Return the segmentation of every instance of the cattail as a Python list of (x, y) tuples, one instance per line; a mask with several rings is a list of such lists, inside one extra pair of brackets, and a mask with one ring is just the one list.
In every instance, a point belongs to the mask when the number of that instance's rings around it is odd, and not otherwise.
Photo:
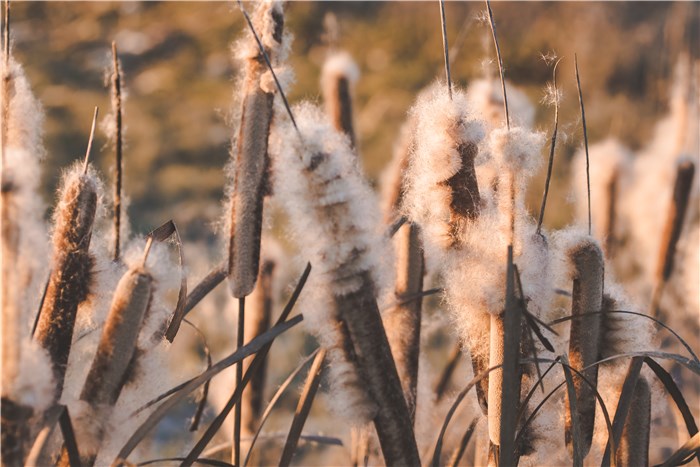
[[(423, 289), (424, 261), (419, 226), (410, 223), (402, 226), (394, 236), (395, 251), (397, 256), (395, 294), (398, 304), (382, 315), (394, 359), (396, 363), (411, 417), (415, 421), (419, 356), (422, 298), (416, 298), (404, 303), (404, 297), (417, 296)], [(386, 184), (383, 188), (384, 194), (385, 222), (392, 222), (401, 211), (402, 198), (413, 136), (409, 128), (415, 128), (416, 118), (411, 118), (403, 126), (399, 141), (395, 146), (393, 160), (384, 178)]]
[(681, 160), (677, 167), (676, 175), (671, 202), (663, 234), (656, 275), (656, 287), (652, 301), (651, 313), (659, 314), (659, 305), (663, 288), (670, 278), (674, 267), (676, 249), (682, 230), (695, 174), (695, 164), (689, 160)]
[(397, 258), (396, 267), (396, 280), (395, 295), (399, 303), (389, 311), (385, 312), (383, 318), (384, 324), (402, 385), (412, 420), (415, 419), (420, 341), (422, 299), (418, 298), (405, 302), (401, 302), (405, 297), (414, 296), (422, 291), (424, 270), (423, 259), (418, 226), (407, 224), (400, 228), (395, 237)]
[(343, 51), (339, 52), (333, 52), (329, 55), (324, 63), (321, 76), (321, 86), (327, 114), (336, 130), (347, 135), (350, 140), (350, 145), (356, 148), (356, 137), (353, 122), (352, 89), (359, 76), (359, 70), (349, 53)]
[[(571, 276), (573, 280), (572, 303), (571, 313), (574, 318), (571, 323), (569, 350), (569, 359), (571, 367), (581, 372), (590, 383), (595, 386), (598, 378), (598, 366), (583, 369), (597, 361), (600, 354), (602, 319), (601, 315), (582, 315), (602, 311), (603, 297), (604, 266), (602, 251), (594, 239), (582, 235), (570, 246), (566, 253), (571, 265)], [(574, 380), (580, 429), (582, 439), (578, 440), (581, 452), (585, 458), (591, 447), (594, 427), (596, 399), (593, 390), (579, 377), (574, 376)], [(565, 441), (571, 454), (573, 447), (571, 417), (571, 407), (567, 404)]]
[[(117, 285), (114, 296), (91, 367), (79, 397), (89, 408), (76, 422), (94, 425), (94, 421), (108, 421), (124, 385), (127, 381), (137, 353), (137, 345), (138, 337), (152, 300), (153, 278), (146, 268), (145, 263), (151, 244), (149, 239), (142, 263), (133, 264), (122, 277)], [(81, 441), (82, 455), (87, 465), (93, 465), (99, 446), (104, 435), (103, 426), (93, 430), (80, 430), (86, 435)], [(84, 420), (89, 417), (93, 420)]]
[(42, 215), (44, 207), (37, 193), (41, 174), (39, 163), (44, 154), (42, 143), (43, 109), (34, 96), (21, 66), (10, 56), (8, 42), (5, 54), (0, 62), (1, 91), (2, 99), (0, 111), (2, 170), (0, 170), (1, 262), (0, 271), (1, 277), (0, 284), (2, 335), (2, 396), (19, 400), (24, 395), (14, 389), (16, 379), (22, 375), (23, 343), (30, 337), (26, 323), (31, 321), (38, 305), (37, 292), (46, 278), (45, 265), (40, 261), (47, 255), (45, 238), (46, 234)]
[[(228, 259), (231, 291), (234, 297), (240, 298), (252, 293), (258, 274), (264, 197), (269, 193), (269, 179), (270, 163), (268, 153), (268, 139), (273, 113), (275, 90), (274, 84), (256, 40), (250, 32), (237, 51), (238, 59), (245, 64), (245, 75), (242, 87), (242, 106), (239, 132), (233, 152), (233, 183), (230, 200), (231, 211)], [(267, 55), (274, 64), (284, 59), (288, 45), (283, 35), (284, 20), (282, 2), (276, 1), (261, 2), (254, 14), (253, 23)]]
[(53, 256), (50, 279), (37, 326), (35, 337), (51, 356), (56, 384), (56, 400), (61, 396), (66, 368), (68, 360), (78, 306), (86, 300), (90, 294), (93, 260), (89, 248), (98, 200), (99, 183), (95, 174), (81, 165), (76, 165), (65, 175), (54, 217)]
[[(263, 333), (270, 327), (273, 303), (273, 281), (275, 277), (274, 273), (277, 265), (275, 260), (271, 258), (265, 258), (262, 263), (258, 280), (252, 294), (248, 297), (246, 305), (245, 342), (249, 342), (254, 338)], [(255, 433), (263, 408), (267, 361), (265, 361), (257, 370), (249, 384), (243, 392), (241, 404), (243, 408), (242, 413), (242, 427), (244, 436), (251, 436)], [(248, 367), (250, 359), (245, 361), (244, 368)]]
[(617, 464), (623, 467), (628, 467), (649, 465), (649, 452), (651, 417), (651, 392), (649, 384), (644, 377), (640, 376), (635, 386), (632, 402), (625, 422), (622, 435), (617, 452)]
[[(297, 108), (296, 112), (303, 143), (295, 139), (290, 142), (281, 126), (275, 136), (276, 162), (288, 170), (276, 180), (280, 195), (286, 203), (294, 228), (303, 239), (302, 250), (317, 267), (313, 277), (316, 303), (306, 311), (305, 322), (328, 350), (331, 380), (334, 384), (338, 404), (346, 407), (348, 397), (358, 404), (350, 409), (362, 424), (373, 419), (387, 465), (416, 465), (419, 460), (409, 414), (376, 301), (376, 295), (386, 283), (380, 262), (387, 254), (387, 241), (380, 236), (380, 216), (370, 188), (362, 178), (356, 159), (346, 139), (326, 125), (318, 109), (308, 105)], [(345, 372), (343, 380), (338, 379), (338, 365)], [(344, 361), (339, 361), (338, 356), (350, 357)]]
[(109, 77), (109, 81), (111, 86), (111, 103), (112, 111), (105, 121), (103, 125), (109, 137), (113, 142), (115, 154), (115, 179), (113, 195), (113, 238), (112, 259), (115, 261), (119, 260), (121, 253), (122, 209), (122, 179), (123, 165), (122, 160), (123, 138), (123, 126), (122, 122), (123, 114), (123, 102), (122, 83), (123, 77), (117, 50), (116, 42), (112, 41), (112, 57), (113, 67)]

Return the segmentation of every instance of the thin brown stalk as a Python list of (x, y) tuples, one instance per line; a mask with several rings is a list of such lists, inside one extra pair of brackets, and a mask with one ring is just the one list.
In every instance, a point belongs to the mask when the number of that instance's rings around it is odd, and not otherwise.
[[(240, 465), (241, 449), (240, 441), (241, 437), (242, 405), (239, 403), (235, 405), (234, 416), (232, 462), (236, 466)], [(245, 326), (245, 296), (238, 299), (238, 308), (237, 343), (237, 349), (242, 348), (244, 344)], [(236, 388), (240, 388), (243, 380), (243, 361), (239, 361), (236, 365)]]
[(320, 383), (322, 371), (326, 353), (325, 349), (321, 349), (316, 356), (309, 371), (306, 382), (299, 400), (295, 413), (281, 457), (279, 465), (286, 467), (290, 465), (307, 418)]
[[(247, 296), (253, 290), (258, 276), (259, 268), (263, 205), (264, 197), (269, 193), (269, 180), (270, 160), (268, 154), (268, 139), (273, 112), (274, 92), (267, 92), (261, 88), (261, 79), (267, 68), (267, 57), (271, 50), (262, 50), (257, 55), (247, 60), (245, 81), (243, 87), (243, 98), (241, 119), (235, 154), (233, 190), (231, 196), (231, 209), (228, 260), (231, 291), (234, 297), (239, 298)], [(263, 4), (256, 13), (262, 16), (269, 13), (273, 21), (273, 38), (281, 45), (284, 17), (281, 12)]]
[(585, 115), (585, 110), (579, 72), (578, 67), (577, 56), (575, 53), (575, 71), (581, 115), (584, 140), (584, 145), (586, 157), (586, 171), (587, 191), (588, 213), (588, 234), (591, 235), (592, 222), (591, 217), (591, 200), (590, 177), (590, 165), (588, 145), (587, 129)]
[(559, 93), (557, 85), (556, 73), (558, 65), (561, 59), (558, 59), (553, 68), (554, 107), (555, 106), (553, 127), (550, 146), (550, 150), (545, 185), (536, 232), (540, 235), (545, 212), (546, 204), (549, 191), (553, 166), (555, 151), (558, 130), (559, 110)]
[(452, 84), (450, 68), (449, 49), (447, 34), (445, 15), (444, 0), (439, 0), (440, 11), (441, 15), (441, 28), (443, 45), (445, 68), (447, 85), (448, 89), (448, 93), (451, 101), (452, 99)]
[[(245, 318), (245, 341), (249, 342), (256, 337), (264, 333), (270, 327), (273, 303), (272, 288), (276, 263), (269, 259), (263, 261), (257, 283), (253, 292), (248, 298), (248, 308)], [(267, 360), (265, 360), (252, 378), (242, 397), (242, 431), (244, 436), (252, 436), (256, 431), (263, 408), (263, 399), (266, 376)], [(244, 360), (244, 370), (246, 372), (252, 358)]]
[(114, 190), (113, 233), (114, 237), (113, 254), (113, 260), (118, 261), (120, 256), (121, 209), (122, 175), (123, 166), (122, 161), (122, 106), (121, 83), (121, 74), (116, 43), (114, 40), (112, 44), (113, 66), (113, 70), (111, 82), (112, 102), (112, 110), (115, 122), (115, 133), (114, 137), (115, 155), (115, 179)]
[[(419, 357), (422, 298), (399, 304), (383, 315), (384, 322), (392, 353), (402, 385), (408, 407), (411, 420), (415, 422)], [(397, 273), (395, 289), (395, 295), (399, 301), (408, 295), (420, 294), (423, 286), (424, 264), (419, 229), (415, 224), (405, 224), (396, 235), (396, 253), (397, 257), (396, 268)]]
[[(567, 253), (573, 265), (572, 317), (587, 313), (596, 312), (602, 310), (604, 266), (602, 252), (593, 240), (584, 240)], [(600, 345), (602, 329), (602, 315), (594, 315), (585, 320), (575, 319), (571, 322), (569, 353), (570, 366), (580, 372), (595, 386), (597, 384), (598, 366), (593, 364), (600, 354)], [(589, 453), (593, 435), (596, 400), (593, 390), (578, 376), (574, 380), (582, 438), (581, 452), (584, 457)], [(572, 440), (571, 409), (567, 404), (565, 441), (571, 454)]]
[(507, 129), (510, 129), (509, 107), (508, 106), (507, 95), (505, 83), (505, 74), (497, 35), (496, 26), (489, 0), (485, 0), (493, 39), (496, 50), (499, 69), (499, 73), (502, 87), (504, 108), (505, 120)]
[(656, 275), (656, 284), (650, 309), (652, 316), (658, 316), (660, 312), (660, 305), (663, 289), (673, 273), (677, 245), (681, 235), (688, 205), (695, 172), (695, 164), (689, 160), (684, 160), (677, 165), (676, 177), (665, 226), (663, 231)]

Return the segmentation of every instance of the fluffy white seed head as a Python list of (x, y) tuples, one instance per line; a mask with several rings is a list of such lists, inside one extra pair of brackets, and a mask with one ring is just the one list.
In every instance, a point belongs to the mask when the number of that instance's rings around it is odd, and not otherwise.
[(294, 109), (302, 140), (296, 137), (293, 129), (287, 124), (277, 126), (271, 137), (271, 150), (277, 167), (286, 168), (275, 173), (275, 189), (286, 206), (292, 228), (300, 244), (301, 256), (314, 265), (302, 305), (305, 311), (305, 326), (329, 349), (330, 371), (338, 377), (332, 382), (338, 409), (341, 413), (352, 414), (364, 421), (371, 417), (373, 409), (346, 354), (342, 351), (343, 331), (333, 303), (337, 298), (358, 291), (363, 284), (363, 276), (369, 273), (376, 294), (390, 288), (391, 282), (391, 244), (383, 235), (380, 212), (374, 193), (363, 178), (355, 156), (348, 144), (348, 139), (334, 130), (317, 107), (305, 104)]
[(452, 214), (451, 205), (453, 197), (452, 190), (447, 184), (448, 180), (462, 169), (463, 163), (459, 148), (465, 145), (478, 145), (484, 136), (482, 125), (470, 115), (465, 94), (455, 89), (450, 100), (446, 86), (435, 86), (420, 97), (411, 111), (412, 117), (416, 119), (415, 144), (408, 167), (404, 205), (405, 212), (411, 221), (421, 225), (428, 249), (435, 249), (437, 254), (449, 248), (453, 243), (451, 221)]
[(331, 85), (333, 81), (344, 77), (352, 85), (360, 78), (360, 70), (350, 54), (345, 51), (338, 51), (332, 53), (325, 61), (322, 69), (321, 82), (324, 87)]

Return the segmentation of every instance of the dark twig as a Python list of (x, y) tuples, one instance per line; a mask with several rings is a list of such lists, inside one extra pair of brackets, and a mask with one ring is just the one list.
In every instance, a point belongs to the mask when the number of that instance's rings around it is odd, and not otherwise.
[[(237, 403), (235, 406), (234, 416), (233, 447), (233, 464), (239, 467), (241, 454), (240, 451), (241, 425), (241, 404)], [(245, 297), (241, 297), (239, 300), (237, 338), (237, 349), (243, 348), (244, 342), (245, 312)], [(243, 359), (236, 365), (236, 386), (237, 390), (241, 386), (243, 377)]]
[(545, 210), (551, 179), (558, 130), (559, 110), (559, 92), (557, 86), (557, 80), (556, 75), (557, 67), (562, 58), (560, 58), (555, 64), (553, 70), (554, 103), (555, 107), (554, 118), (554, 124), (551, 139), (550, 151), (547, 170), (544, 192), (537, 226), (536, 233), (541, 235), (541, 231)]
[(122, 169), (122, 109), (121, 80), (118, 56), (116, 42), (112, 41), (113, 66), (112, 87), (112, 101), (115, 123), (115, 134), (114, 138), (115, 152), (115, 168), (114, 203), (113, 221), (114, 235), (113, 260), (116, 261), (120, 258), (120, 240), (121, 218)]
[(445, 15), (444, 0), (439, 0), (441, 15), (442, 37), (443, 45), (446, 76), (449, 97), (452, 101), (452, 87), (450, 67), (449, 52), (448, 40), (447, 35)]
[(586, 160), (587, 193), (588, 209), (588, 234), (591, 235), (591, 201), (590, 178), (590, 166), (588, 145), (587, 130), (585, 115), (585, 111), (583, 98), (578, 67), (577, 57), (575, 53), (575, 68), (579, 100), (581, 112)]
[(99, 110), (97, 105), (94, 110), (94, 113), (92, 122), (91, 129), (85, 156), (83, 169), (83, 173), (87, 174), (88, 167), (88, 163), (92, 145), (94, 137), (94, 133)]
[(496, 49), (499, 69), (500, 79), (501, 80), (503, 96), (505, 117), (507, 129), (510, 129), (509, 109), (508, 106), (504, 72), (499, 43), (497, 37), (496, 27), (489, 0), (485, 0), (491, 29), (494, 42)]

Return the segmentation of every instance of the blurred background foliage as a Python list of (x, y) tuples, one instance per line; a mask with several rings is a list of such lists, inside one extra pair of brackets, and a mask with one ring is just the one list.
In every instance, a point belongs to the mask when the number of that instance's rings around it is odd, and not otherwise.
[[(104, 82), (110, 63), (110, 41), (117, 41), (128, 95), (125, 105), (125, 192), (130, 199), (129, 214), (136, 231), (143, 232), (171, 217), (190, 238), (208, 235), (221, 212), (231, 129), (227, 121), (234, 100), (236, 69), (230, 54), (230, 44), (242, 34), (243, 18), (233, 2), (15, 2), (12, 7), (13, 48), (46, 112), (45, 138), (44, 195), (49, 206), (62, 169), (84, 153), (93, 107), (98, 104), (104, 116), (109, 112), (109, 91)], [(559, 82), (564, 94), (559, 125), (570, 138), (560, 138), (549, 222), (557, 227), (572, 220), (568, 206), (567, 161), (582, 142), (574, 73), (574, 53), (578, 54), (591, 143), (613, 134), (633, 148), (641, 148), (650, 137), (653, 126), (666, 110), (674, 65), (679, 54), (685, 50), (698, 57), (700, 4), (695, 2), (495, 2), (493, 6), (507, 78), (525, 91), (537, 108), (536, 126), (549, 133), (554, 110), (539, 103), (552, 70), (540, 56), (554, 51), (564, 59), (559, 68)], [(328, 49), (323, 20), (331, 12), (338, 20), (338, 46), (351, 52), (362, 72), (355, 94), (356, 124), (364, 168), (374, 184), (391, 156), (392, 146), (408, 110), (419, 90), (437, 78), (444, 78), (438, 2), (290, 2), (287, 8), (287, 28), (295, 35), (290, 61), (297, 79), (287, 93), (292, 103), (304, 99), (320, 101), (319, 73)], [(483, 2), (447, 2), (446, 7), (448, 37), (453, 56), (452, 79), (459, 87), (496, 70), (489, 26), (478, 19), (484, 8)], [(113, 176), (113, 151), (101, 133), (94, 158), (110, 184)], [(532, 196), (533, 206), (540, 200), (542, 182), (535, 181)]]

